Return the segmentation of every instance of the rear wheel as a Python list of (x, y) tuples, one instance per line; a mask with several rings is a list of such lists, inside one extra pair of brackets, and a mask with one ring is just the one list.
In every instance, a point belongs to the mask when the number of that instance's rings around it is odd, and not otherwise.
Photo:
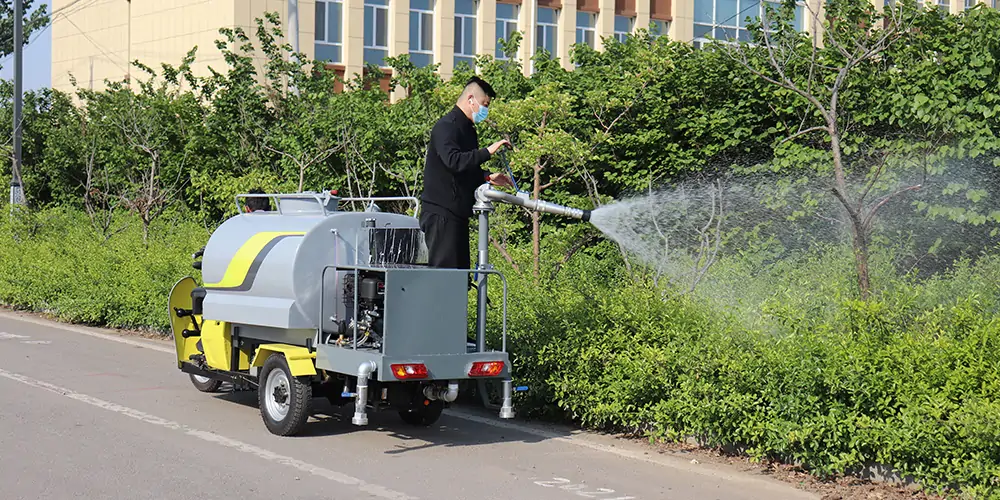
[(428, 426), (434, 424), (440, 417), (444, 408), (444, 402), (439, 400), (433, 401), (426, 401), (407, 410), (400, 410), (399, 413), (403, 421), (411, 425), (420, 426)]
[(219, 392), (218, 391), (222, 384), (222, 381), (217, 380), (202, 376), (193, 374), (189, 374), (192, 383), (199, 391), (209, 393)]
[(263, 365), (260, 376), (260, 383), (258, 389), (259, 406), (265, 425), (271, 433), (282, 436), (294, 435), (302, 429), (309, 417), (309, 406), (312, 396), (312, 387), (310, 382), (292, 376), (286, 360), (282, 354), (275, 353), (269, 356)]

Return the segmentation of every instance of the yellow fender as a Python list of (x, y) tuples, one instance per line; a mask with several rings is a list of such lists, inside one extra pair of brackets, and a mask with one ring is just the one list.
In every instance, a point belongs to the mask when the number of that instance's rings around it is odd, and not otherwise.
[(271, 354), (276, 353), (282, 353), (285, 357), (293, 377), (316, 375), (315, 360), (316, 354), (303, 347), (284, 344), (262, 344), (258, 348), (251, 366), (258, 367), (262, 367), (264, 363)]
[(177, 367), (180, 368), (182, 361), (189, 361), (191, 355), (200, 353), (197, 346), (200, 337), (192, 337), (184, 338), (182, 334), (184, 330), (195, 330), (194, 320), (200, 321), (200, 317), (187, 316), (179, 318), (175, 312), (175, 308), (190, 310), (192, 306), (191, 292), (197, 285), (194, 279), (189, 276), (179, 280), (171, 289), (168, 300), (168, 312), (169, 322), (174, 341), (177, 360)]

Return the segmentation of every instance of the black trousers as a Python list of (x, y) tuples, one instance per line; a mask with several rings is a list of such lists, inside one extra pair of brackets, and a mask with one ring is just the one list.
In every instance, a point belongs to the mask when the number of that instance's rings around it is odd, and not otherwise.
[(423, 211), (420, 216), (419, 226), (424, 233), (428, 251), (428, 263), (430, 267), (457, 269), (471, 269), (470, 244), (470, 230), (468, 220), (461, 219), (429, 211)]

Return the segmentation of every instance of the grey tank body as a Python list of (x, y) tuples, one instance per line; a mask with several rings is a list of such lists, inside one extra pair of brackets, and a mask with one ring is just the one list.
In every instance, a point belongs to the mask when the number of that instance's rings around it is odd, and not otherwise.
[[(258, 331), (279, 330), (317, 330), (322, 317), (324, 331), (334, 331), (333, 318), (350, 320), (353, 310), (346, 307), (343, 300), (344, 277), (353, 271), (327, 269), (324, 281), (320, 279), (325, 266), (369, 265), (369, 230), (365, 226), (367, 220), (374, 219), (375, 228), (419, 229), (418, 220), (414, 217), (394, 213), (337, 211), (325, 213), (314, 203), (316, 210), (291, 210), (283, 205), (283, 213), (261, 212), (240, 214), (225, 221), (211, 236), (205, 248), (202, 261), (203, 279), (207, 291), (203, 305), (203, 317), (207, 320), (218, 320), (251, 327)], [(422, 237), (419, 242), (420, 256), (426, 256)], [(320, 309), (322, 291), (323, 297), (322, 316)]]

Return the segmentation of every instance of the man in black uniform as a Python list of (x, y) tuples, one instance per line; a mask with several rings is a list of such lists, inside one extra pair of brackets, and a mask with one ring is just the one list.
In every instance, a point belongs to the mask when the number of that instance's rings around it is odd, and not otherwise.
[(469, 226), (476, 188), (485, 182), (500, 186), (514, 186), (509, 177), (501, 173), (489, 174), (480, 167), (502, 147), (510, 144), (505, 139), (480, 149), (475, 124), (486, 119), (490, 102), (497, 95), (489, 84), (475, 76), (467, 84), (451, 111), (437, 121), (432, 129), (425, 162), (420, 228), (424, 232), (428, 248), (430, 266), (441, 268), (470, 269), (471, 265), (469, 246), (470, 231)]

